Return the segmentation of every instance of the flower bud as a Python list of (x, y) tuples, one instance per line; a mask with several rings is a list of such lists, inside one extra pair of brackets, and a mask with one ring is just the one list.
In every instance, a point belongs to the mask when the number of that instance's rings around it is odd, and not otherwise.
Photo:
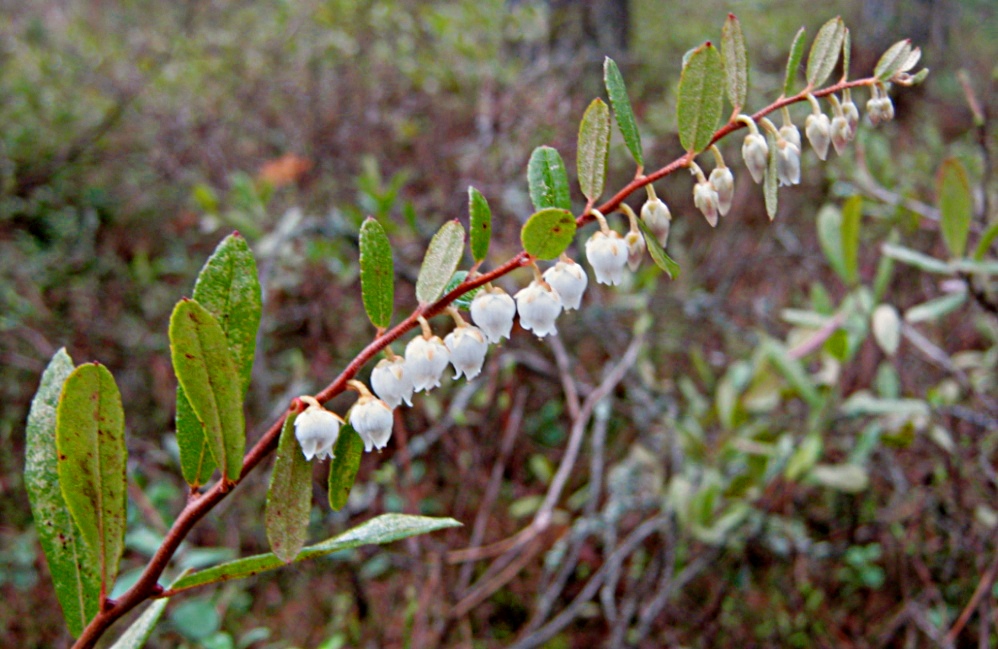
[(787, 123), (780, 127), (779, 132), (780, 136), (786, 140), (796, 145), (800, 150), (802, 144), (799, 130), (793, 123)]
[(734, 181), (732, 173), (728, 167), (716, 167), (712, 171), (709, 177), (709, 182), (716, 192), (718, 200), (718, 210), (721, 216), (725, 216), (729, 212), (732, 205), (734, 193)]
[(405, 373), (410, 375), (413, 385), (414, 391), (427, 391), (440, 385), (440, 380), (449, 360), (449, 354), (448, 350), (439, 337), (435, 335), (428, 339), (418, 336), (409, 342), (405, 351)]
[(516, 306), (512, 298), (505, 291), (498, 287), (494, 287), (490, 289), (482, 289), (473, 299), (470, 309), (472, 318), (490, 343), (499, 343), (504, 338), (509, 339), (516, 310)]
[(718, 193), (709, 182), (699, 182), (694, 185), (694, 204), (703, 214), (711, 227), (715, 227), (718, 220)]
[(836, 115), (831, 122), (831, 140), (837, 154), (841, 155), (848, 143), (852, 138), (851, 132), (845, 115)]
[(805, 125), (805, 133), (815, 152), (821, 160), (826, 160), (830, 139), (830, 122), (828, 116), (822, 113), (812, 113), (806, 118)]
[(794, 144), (781, 139), (777, 144), (777, 172), (780, 186), (787, 186), (799, 184), (801, 168), (800, 165), (800, 149)]
[(742, 155), (745, 163), (749, 170), (752, 177), (755, 182), (760, 183), (763, 181), (767, 166), (768, 152), (768, 146), (764, 137), (758, 133), (750, 133), (746, 137), (743, 143), (742, 150)]
[(587, 258), (594, 271), (597, 282), (610, 285), (616, 285), (622, 283), (624, 275), (623, 271), (628, 259), (627, 247), (620, 234), (614, 231), (607, 233), (597, 230), (587, 242), (585, 248)]
[(671, 215), (667, 206), (661, 199), (655, 198), (646, 201), (642, 207), (640, 217), (654, 235), (659, 244), (663, 249), (666, 247), (670, 231)]
[(543, 279), (547, 282), (558, 296), (565, 310), (574, 310), (580, 307), (582, 297), (588, 283), (588, 277), (582, 266), (572, 260), (564, 261), (559, 260), (553, 267), (547, 269), (543, 275)]
[(627, 247), (628, 255), (627, 263), (629, 269), (633, 272), (638, 269), (646, 251), (646, 246), (645, 241), (642, 235), (639, 231), (630, 231), (624, 237), (624, 241)]
[[(336, 414), (327, 410), (312, 399), (310, 405), (294, 419), (295, 434), (306, 460), (310, 461), (314, 458), (320, 460), (333, 457), (333, 448), (337, 440), (343, 420)], [(302, 400), (311, 400), (304, 396)]]
[(855, 138), (860, 118), (858, 108), (851, 98), (842, 103), (842, 110), (848, 126), (850, 135), (849, 136), (850, 141)]
[(547, 285), (534, 280), (527, 287), (522, 289), (515, 294), (516, 302), (521, 324), (525, 329), (533, 331), (540, 338), (552, 334), (556, 334), (555, 320), (561, 311), (563, 305), (557, 295)]
[(351, 425), (364, 442), (366, 452), (370, 452), (374, 448), (381, 449), (385, 447), (391, 435), (393, 422), (392, 408), (382, 400), (363, 394), (349, 412), (349, 420)]
[(883, 121), (891, 121), (894, 117), (894, 108), (892, 102), (888, 96), (873, 96), (867, 103), (867, 111), (871, 121), (875, 126)]
[(405, 368), (404, 358), (396, 356), (392, 359), (382, 359), (375, 367), (371, 375), (371, 386), (375, 393), (391, 408), (398, 407), (403, 400), (407, 405), (412, 406), (411, 398), (413, 393), (413, 384)]
[(444, 343), (450, 353), (450, 361), (456, 372), (454, 378), (459, 378), (463, 373), (468, 380), (475, 378), (481, 371), (487, 351), (488, 345), (482, 332), (478, 327), (469, 325), (458, 327), (445, 337)]

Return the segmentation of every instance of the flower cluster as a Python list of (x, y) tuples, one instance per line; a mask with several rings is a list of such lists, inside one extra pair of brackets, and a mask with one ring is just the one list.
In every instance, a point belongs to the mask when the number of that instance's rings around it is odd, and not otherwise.
[[(534, 279), (512, 297), (503, 289), (487, 284), (478, 291), (470, 305), (471, 325), (452, 307), (447, 309), (457, 326), (443, 339), (433, 333), (427, 320), (419, 316), (422, 332), (407, 343), (403, 357), (386, 348), (387, 357), (376, 364), (369, 379), (373, 393), (360, 381), (348, 382), (360, 395), (346, 417), (364, 443), (366, 451), (384, 448), (391, 436), (394, 409), (404, 403), (411, 406), (414, 392), (427, 392), (439, 386), (448, 365), (455, 369), (455, 378), (475, 379), (481, 372), (488, 347), (509, 338), (517, 314), (522, 327), (541, 338), (558, 333), (554, 322), (562, 311), (578, 309), (589, 280), (584, 268), (563, 253), (558, 261), (542, 273), (533, 262)], [(617, 286), (625, 280), (625, 266), (636, 271), (649, 247), (638, 221), (663, 250), (668, 242), (672, 214), (648, 183), (648, 198), (637, 216), (626, 203), (619, 206), (631, 223), (625, 236), (611, 229), (599, 210), (590, 210), (600, 227), (585, 243), (585, 254), (598, 283)], [(772, 163), (781, 187), (800, 183), (802, 143), (801, 134), (784, 106), (779, 129), (765, 116), (757, 122), (746, 114), (735, 117), (749, 129), (740, 150), (753, 181), (762, 183)], [(805, 96), (813, 109), (804, 121), (804, 134), (818, 158), (825, 161), (831, 145), (839, 155), (855, 137), (860, 116), (847, 88), (841, 101), (834, 95), (828, 95), (833, 116), (826, 115), (814, 95)], [(712, 227), (731, 210), (734, 198), (734, 176), (717, 147), (710, 145), (716, 163), (708, 177), (693, 160), (687, 164), (696, 179), (693, 190), (694, 204)], [(309, 405), (295, 420), (296, 437), (307, 460), (331, 458), (344, 419), (320, 406), (312, 397), (301, 397)], [(894, 118), (894, 109), (885, 89), (876, 84), (866, 109), (873, 124)]]

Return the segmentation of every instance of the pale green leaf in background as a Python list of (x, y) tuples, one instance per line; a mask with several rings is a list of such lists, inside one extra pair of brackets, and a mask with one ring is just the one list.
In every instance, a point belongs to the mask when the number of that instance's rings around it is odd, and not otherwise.
[(428, 304), (438, 300), (457, 267), (463, 254), (465, 238), (465, 231), (456, 219), (444, 224), (431, 240), (424, 257), (416, 282), (416, 297), (420, 304)]
[(961, 163), (956, 158), (949, 158), (942, 163), (936, 177), (936, 188), (940, 214), (940, 229), (947, 248), (953, 257), (962, 257), (966, 250), (967, 237), (973, 214), (973, 197), (966, 171)]
[(602, 195), (606, 179), (609, 148), (610, 126), (609, 107), (598, 97), (592, 101), (583, 116), (578, 133), (577, 150), (577, 174), (582, 193), (592, 204)]
[(40, 385), (32, 401), (26, 427), (24, 480), (38, 537), (45, 554), (57, 597), (60, 603), (70, 633), (76, 638), (98, 610), (100, 590), (97, 554), (84, 542), (67, 506), (60, 487), (56, 441), (56, 412), (64, 382), (74, 369), (73, 361), (64, 349), (60, 349), (52, 358), (42, 375)]

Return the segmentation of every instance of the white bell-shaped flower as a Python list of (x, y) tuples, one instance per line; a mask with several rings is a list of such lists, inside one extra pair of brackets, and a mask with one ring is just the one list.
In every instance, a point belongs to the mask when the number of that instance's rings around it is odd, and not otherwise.
[(624, 273), (624, 268), (628, 260), (628, 253), (626, 244), (620, 234), (612, 230), (606, 233), (600, 230), (594, 233), (585, 246), (586, 256), (595, 273), (597, 282), (610, 285), (617, 285), (623, 281)]
[(296, 438), (306, 459), (310, 461), (314, 458), (320, 460), (333, 457), (333, 448), (337, 440), (343, 420), (336, 414), (327, 410), (321, 406), (312, 397), (305, 397), (301, 398), (310, 405), (294, 419), (294, 425)]
[(627, 233), (624, 237), (624, 241), (627, 247), (628, 255), (627, 266), (633, 272), (638, 269), (647, 249), (644, 238), (639, 231), (633, 230)]
[(709, 182), (697, 182), (694, 186), (694, 204), (703, 214), (711, 227), (715, 227), (718, 220), (718, 193)]
[(851, 132), (848, 123), (847, 118), (843, 115), (836, 115), (831, 122), (831, 141), (835, 149), (837, 154), (841, 155), (848, 143), (852, 138)]
[(375, 393), (391, 408), (397, 407), (404, 401), (407, 405), (412, 406), (411, 398), (413, 393), (413, 383), (406, 370), (404, 358), (397, 356), (391, 359), (382, 359), (375, 367), (371, 375), (371, 386)]
[(715, 167), (712, 171), (709, 177), (709, 182), (716, 192), (717, 196), (717, 208), (721, 216), (725, 216), (730, 210), (733, 202), (734, 192), (734, 179), (729, 167)]
[[(529, 285), (516, 293), (515, 297), (521, 325), (526, 329), (534, 332), (539, 338), (556, 333), (555, 321), (562, 308), (562, 304), (557, 294), (546, 284), (533, 280)], [(626, 264), (626, 252), (623, 258)]]
[(368, 395), (362, 395), (348, 413), (350, 424), (362, 439), (367, 453), (374, 448), (381, 449), (385, 447), (392, 433), (393, 419), (392, 408), (384, 401)]
[(799, 184), (801, 168), (800, 163), (800, 149), (794, 144), (781, 139), (777, 144), (777, 156), (776, 160), (777, 172), (780, 186), (786, 186)]
[(640, 217), (654, 235), (660, 246), (664, 249), (667, 244), (671, 226), (671, 214), (666, 204), (661, 200), (657, 198), (647, 200), (642, 207)]
[(558, 296), (565, 310), (571, 310), (578, 309), (581, 304), (581, 300), (588, 283), (588, 277), (582, 266), (573, 260), (568, 259), (558, 261), (555, 265), (547, 269), (543, 275), (543, 279), (548, 283)]
[(434, 335), (428, 339), (422, 336), (418, 336), (409, 342), (405, 351), (405, 373), (409, 374), (412, 381), (414, 391), (426, 391), (439, 386), (442, 375), (449, 362), (449, 351), (440, 338)]
[(842, 111), (848, 125), (850, 134), (849, 139), (850, 141), (855, 138), (860, 117), (858, 108), (851, 98), (842, 103)]
[(764, 137), (758, 133), (750, 133), (746, 137), (743, 143), (742, 150), (742, 155), (745, 163), (748, 168), (753, 179), (757, 183), (762, 183), (767, 166), (768, 154), (768, 146)]
[(499, 343), (504, 338), (509, 339), (516, 310), (516, 306), (512, 297), (499, 287), (494, 287), (490, 289), (484, 288), (480, 290), (473, 300), (470, 309), (472, 319), (490, 343)]
[(806, 118), (805, 125), (805, 133), (815, 152), (821, 160), (826, 160), (830, 139), (830, 122), (828, 117), (823, 113), (812, 113)]
[(800, 133), (797, 127), (792, 123), (787, 123), (780, 127), (779, 132), (780, 136), (786, 140), (796, 145), (800, 150), (802, 143)]
[(463, 373), (468, 380), (475, 378), (481, 371), (488, 347), (484, 334), (478, 327), (468, 325), (459, 326), (445, 337), (444, 342), (450, 354), (450, 362), (456, 372), (454, 378), (459, 378)]

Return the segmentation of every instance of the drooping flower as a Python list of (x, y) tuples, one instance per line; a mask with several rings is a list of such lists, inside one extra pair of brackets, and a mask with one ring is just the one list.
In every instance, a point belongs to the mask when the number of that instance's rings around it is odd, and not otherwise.
[(889, 97), (876, 94), (867, 102), (867, 111), (871, 121), (875, 126), (883, 121), (889, 121), (893, 119), (895, 114), (893, 104)]
[(544, 272), (543, 279), (548, 283), (558, 296), (565, 310), (574, 310), (580, 307), (583, 295), (588, 283), (588, 277), (581, 265), (570, 259), (564, 258)]
[(830, 141), (830, 122), (828, 117), (823, 113), (812, 113), (806, 118), (805, 125), (805, 133), (813, 149), (821, 160), (826, 160), (828, 148)]
[(606, 234), (601, 230), (595, 232), (585, 245), (586, 256), (595, 273), (597, 282), (609, 285), (617, 285), (623, 281), (624, 269), (628, 259), (627, 247), (621, 235), (615, 231), (611, 230)]
[(715, 227), (718, 220), (718, 193), (709, 182), (697, 182), (694, 186), (694, 204), (703, 214), (711, 227)]
[(444, 343), (450, 353), (450, 362), (456, 372), (454, 378), (459, 378), (462, 372), (469, 381), (474, 378), (481, 372), (488, 346), (484, 334), (479, 328), (471, 325), (457, 327), (445, 337)]
[(780, 136), (786, 140), (796, 145), (800, 150), (802, 143), (800, 133), (797, 127), (792, 123), (786, 123), (780, 127), (779, 132)]
[(392, 433), (393, 419), (392, 409), (385, 401), (363, 393), (348, 413), (350, 424), (362, 439), (367, 453), (374, 448), (381, 449), (385, 447)]
[(296, 438), (306, 459), (310, 461), (314, 458), (320, 460), (333, 457), (333, 448), (338, 437), (343, 420), (336, 414), (325, 409), (313, 397), (301, 397), (299, 398), (310, 405), (294, 419), (295, 434)]
[(504, 338), (509, 339), (516, 310), (516, 306), (512, 298), (505, 291), (498, 287), (482, 289), (473, 299), (470, 309), (472, 318), (490, 343), (498, 343)]
[(726, 167), (715, 167), (712, 171), (709, 177), (709, 182), (716, 192), (717, 198), (718, 211), (721, 216), (725, 216), (730, 210), (733, 202), (734, 192), (734, 179), (730, 168)]
[(850, 135), (849, 136), (850, 141), (855, 137), (857, 130), (860, 117), (856, 104), (849, 98), (842, 103), (842, 110), (848, 126)]
[(761, 183), (764, 178), (767, 166), (768, 152), (768, 146), (764, 137), (759, 133), (749, 133), (745, 138), (742, 148), (742, 155), (745, 163), (748, 168), (753, 179), (757, 183)]
[(439, 386), (442, 375), (449, 361), (449, 351), (440, 338), (434, 335), (427, 339), (423, 336), (418, 336), (409, 342), (405, 351), (405, 373), (410, 375), (414, 391), (426, 391)]
[(851, 132), (845, 115), (836, 115), (831, 122), (831, 141), (835, 149), (837, 154), (841, 155), (848, 143), (852, 138)]
[(539, 337), (544, 337), (551, 334), (556, 334), (555, 320), (561, 311), (562, 304), (557, 294), (545, 283), (533, 280), (529, 285), (516, 293), (515, 297), (521, 325), (526, 329), (532, 331)]
[(660, 246), (664, 249), (667, 244), (670, 231), (671, 221), (671, 214), (666, 204), (661, 200), (657, 198), (647, 200), (642, 207), (640, 217), (654, 235)]
[(392, 408), (398, 407), (404, 401), (407, 405), (412, 406), (411, 398), (413, 393), (413, 386), (412, 381), (405, 369), (405, 363), (402, 357), (397, 356), (391, 359), (382, 359), (375, 367), (371, 375), (371, 385), (375, 393), (387, 404)]
[(628, 253), (627, 266), (633, 272), (638, 269), (646, 251), (646, 246), (644, 238), (640, 232), (636, 230), (631, 230), (624, 237), (624, 241), (627, 247)]
[(800, 149), (795, 145), (780, 138), (777, 143), (777, 172), (780, 186), (797, 185), (800, 181)]

